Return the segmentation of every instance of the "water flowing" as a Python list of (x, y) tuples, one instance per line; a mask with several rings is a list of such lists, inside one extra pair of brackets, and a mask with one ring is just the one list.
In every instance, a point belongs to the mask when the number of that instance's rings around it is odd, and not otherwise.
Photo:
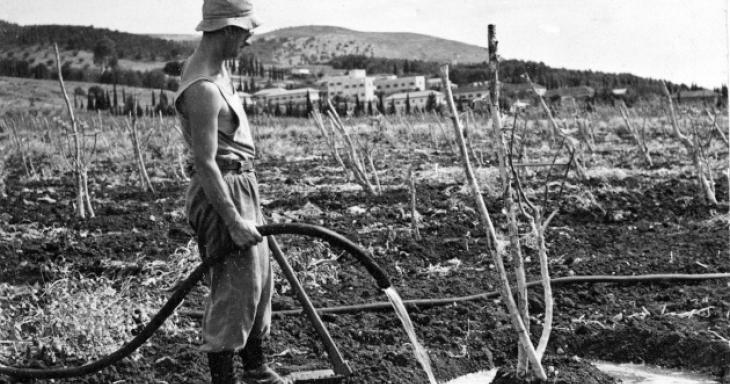
[(627, 384), (714, 384), (719, 383), (714, 378), (699, 374), (657, 367), (628, 363), (618, 364), (601, 361), (594, 361), (593, 363), (598, 369), (611, 376), (618, 379)]
[(384, 290), (384, 292), (393, 306), (398, 318), (399, 318), (410, 340), (416, 360), (419, 362), (428, 377), (430, 384), (438, 384), (431, 367), (430, 359), (425, 349), (420, 343), (417, 338), (414, 327), (401, 298), (395, 289), (392, 286)]

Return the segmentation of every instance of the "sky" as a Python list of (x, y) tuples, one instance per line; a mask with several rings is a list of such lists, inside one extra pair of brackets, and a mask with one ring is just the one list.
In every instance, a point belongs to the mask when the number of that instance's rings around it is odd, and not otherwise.
[[(416, 32), (486, 47), (486, 24), (495, 24), (501, 57), (541, 61), (549, 66), (615, 72), (629, 72), (637, 75), (714, 88), (728, 83), (728, 0), (572, 0), (341, 0), (253, 0), (259, 17), (264, 23), (256, 32), (261, 33), (284, 27), (304, 25), (334, 25), (361, 31), (396, 32)], [(89, 25), (135, 33), (192, 34), (200, 18), (202, 0), (0, 0), (0, 19), (20, 24), (64, 24)]]

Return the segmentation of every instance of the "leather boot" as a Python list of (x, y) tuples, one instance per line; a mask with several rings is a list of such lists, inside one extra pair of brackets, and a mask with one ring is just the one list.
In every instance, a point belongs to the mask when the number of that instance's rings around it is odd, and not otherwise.
[(291, 384), (291, 380), (283, 378), (279, 375), (267, 365), (266, 357), (263, 351), (262, 340), (258, 339), (254, 340), (249, 339), (244, 349), (240, 350), (239, 354), (242, 359), (244, 371), (243, 378), (245, 384)]
[(233, 365), (233, 357), (234, 353), (231, 351), (221, 351), (223, 352), (208, 353), (208, 360), (211, 377), (211, 384), (236, 384)]

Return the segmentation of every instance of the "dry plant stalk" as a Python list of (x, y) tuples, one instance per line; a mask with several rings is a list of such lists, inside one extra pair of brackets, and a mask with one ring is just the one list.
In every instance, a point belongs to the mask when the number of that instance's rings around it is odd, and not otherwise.
[(553, 116), (543, 97), (540, 94), (527, 73), (522, 76), (524, 76), (537, 96), (544, 111), (547, 115), (555, 134), (563, 140), (563, 144), (573, 156), (576, 172), (581, 179), (586, 179), (587, 177), (584, 165), (582, 163), (582, 151), (580, 150), (578, 141), (567, 133), (564, 129), (560, 128), (557, 122)]
[[(507, 164), (508, 160), (504, 136), (502, 130), (502, 120), (499, 108), (499, 85), (497, 45), (494, 26), (490, 24), (488, 37), (489, 65), (493, 76), (490, 89), (490, 93), (493, 127), (493, 140), (497, 149), (499, 170), (502, 183), (504, 206), (508, 220), (508, 229), (510, 248), (510, 255), (512, 259), (517, 288), (517, 300), (518, 310), (525, 328), (529, 336), (530, 322), (527, 292), (527, 284), (523, 258), (519, 236), (516, 208), (513, 197), (511, 175), (508, 170)], [(518, 374), (527, 374), (530, 365), (528, 348), (532, 346), (531, 341), (529, 347), (524, 343), (518, 344), (518, 357), (517, 370)], [(535, 374), (539, 376), (543, 370), (540, 365), (536, 370)], [(516, 118), (513, 127), (513, 133), (516, 123)]]
[(545, 241), (545, 232), (550, 222), (558, 212), (558, 210), (553, 211), (547, 219), (543, 220), (542, 208), (531, 203), (521, 186), (519, 173), (516, 170), (516, 165), (512, 162), (514, 138), (510, 143), (510, 152), (506, 155), (517, 191), (517, 196), (518, 200), (517, 205), (522, 216), (527, 218), (530, 223), (538, 248), (538, 255), (540, 264), (541, 282), (543, 293), (545, 311), (545, 315), (541, 335), (536, 348), (536, 352), (538, 360), (542, 360), (549, 341), (552, 330), (554, 307), (548, 264), (547, 253), (547, 247)]
[[(714, 182), (712, 184), (705, 173), (703, 163), (707, 163), (707, 159), (703, 155), (701, 146), (694, 142), (681, 132), (673, 104), (672, 97), (665, 83), (662, 81), (664, 94), (667, 98), (670, 112), (670, 117), (672, 128), (672, 135), (683, 144), (691, 157), (695, 168), (700, 186), (705, 193), (706, 199), (712, 204), (717, 205), (718, 203), (715, 194)], [(711, 172), (710, 167), (707, 166), (708, 172)], [(709, 179), (712, 179), (711, 174)]]
[(411, 223), (413, 228), (413, 233), (415, 240), (419, 241), (423, 239), (422, 238), (419, 228), (419, 214), (416, 208), (417, 196), (416, 186), (415, 179), (415, 175), (413, 170), (413, 166), (410, 166), (408, 170), (408, 174), (410, 194)]
[(435, 120), (443, 135), (445, 140), (448, 142), (449, 146), (451, 149), (453, 154), (457, 156), (459, 155), (459, 151), (457, 147), (458, 146), (449, 136), (446, 130), (439, 117), (438, 116)]
[(383, 192), (379, 177), (373, 159), (373, 154), (375, 151), (374, 147), (371, 151), (363, 150), (363, 153), (367, 160), (372, 174), (373, 180), (377, 188), (378, 193), (381, 194)]
[[(132, 142), (133, 150), (138, 169), (141, 184), (144, 192), (150, 192), (154, 195), (156, 192), (147, 172), (146, 167), (140, 145), (139, 135), (137, 125), (138, 120), (135, 112), (132, 111), (131, 123), (126, 119), (127, 126), (130, 132), (130, 138)], [(137, 102), (135, 99), (135, 111), (137, 110)]]
[(336, 138), (334, 130), (331, 130), (326, 127), (323, 121), (321, 114), (316, 110), (312, 110), (311, 116), (317, 126), (325, 139), (331, 151), (333, 157), (342, 168), (347, 174), (347, 178), (349, 179), (350, 175), (348, 167), (346, 166), (341, 157), (337, 148)]
[(422, 239), (419, 228), (419, 214), (416, 209), (417, 195), (414, 171), (414, 166), (411, 157), (413, 152), (412, 143), (413, 142), (412, 138), (413, 128), (407, 120), (403, 120), (407, 130), (407, 161), (409, 165), (407, 177), (409, 188), (410, 202), (411, 220), (413, 236), (418, 242)]
[(20, 156), (21, 163), (23, 167), (26, 177), (31, 178), (35, 174), (35, 170), (31, 161), (27, 157), (25, 153), (25, 148), (23, 148), (23, 140), (17, 131), (16, 123), (12, 121), (2, 125), (6, 126), (10, 126), (13, 137), (13, 142), (16, 147), (16, 151)]
[(623, 100), (618, 100), (618, 108), (626, 125), (642, 155), (649, 166), (653, 165), (649, 150), (643, 137), (633, 125), (630, 120), (629, 112)]
[(362, 186), (369, 195), (378, 195), (378, 193), (369, 180), (367, 174), (367, 170), (359, 155), (357, 150), (349, 134), (345, 128), (336, 111), (329, 100), (328, 101), (329, 110), (327, 112), (333, 127), (339, 132), (347, 146), (349, 153), (348, 169), (353, 173), (356, 182)]
[[(174, 150), (176, 158), (177, 167), (179, 168), (178, 171), (175, 171), (175, 167), (173, 165), (173, 172), (177, 177), (179, 171), (182, 180), (189, 181), (189, 177), (186, 173), (185, 166), (183, 158), (183, 149), (176, 145), (172, 144), (174, 146)], [(180, 138), (185, 138), (181, 129), (177, 124), (173, 124), (174, 129), (180, 136)]]
[(446, 100), (450, 109), (454, 129), (466, 175), (469, 182), (471, 192), (477, 206), (480, 220), (487, 235), (491, 255), (499, 275), (502, 299), (507, 307), (513, 327), (518, 336), (520, 345), (524, 347), (536, 377), (545, 380), (547, 377), (530, 339), (530, 336), (523, 322), (516, 304), (512, 295), (510, 284), (505, 268), (502, 254), (497, 249), (498, 240), (497, 235), (469, 160), (468, 151), (462, 132), (462, 126), (458, 117), (458, 113), (449, 84), (448, 65), (442, 65), (440, 71), (442, 86), (446, 93)]
[(580, 136), (581, 142), (585, 144), (587, 149), (590, 154), (594, 153), (594, 143), (590, 134), (589, 136), (588, 130), (585, 123), (582, 123), (580, 117), (580, 111), (576, 101), (572, 98), (573, 113), (574, 121), (577, 129)]
[(74, 159), (73, 166), (75, 182), (77, 213), (80, 218), (84, 219), (88, 216), (93, 218), (95, 215), (92, 207), (88, 190), (88, 184), (87, 167), (82, 158), (82, 150), (80, 141), (80, 135), (73, 109), (67, 93), (62, 74), (59, 51), (56, 42), (54, 46), (59, 81), (71, 124), (71, 131), (70, 135), (73, 139), (74, 149)]
[(479, 167), (483, 167), (484, 165), (480, 158), (478, 157), (473, 145), (473, 135), (475, 132), (476, 123), (474, 115), (468, 110), (465, 114), (465, 121), (464, 134), (468, 148), (470, 151), (475, 162)]
[(713, 127), (717, 133), (718, 133), (722, 140), (725, 144), (726, 145), (730, 146), (730, 142), (728, 138), (722, 130), (717, 123), (717, 118), (718, 118), (717, 114), (712, 114), (709, 110), (705, 110), (706, 113), (709, 119), (712, 121)]

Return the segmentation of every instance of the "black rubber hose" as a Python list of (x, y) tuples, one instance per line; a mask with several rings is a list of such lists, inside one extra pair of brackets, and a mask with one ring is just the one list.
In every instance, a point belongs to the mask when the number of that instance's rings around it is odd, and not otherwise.
[[(600, 283), (623, 284), (631, 284), (676, 281), (700, 281), (722, 279), (730, 279), (730, 273), (709, 273), (707, 274), (659, 274), (637, 275), (598, 275), (590, 276), (580, 275), (555, 278), (551, 279), (551, 286), (556, 287), (568, 285), (585, 283), (594, 284)], [(412, 309), (421, 309), (469, 301), (498, 298), (501, 294), (500, 290), (458, 297), (427, 299), (417, 299), (403, 300), (404, 307)], [(375, 302), (342, 306), (315, 308), (318, 314), (343, 314), (392, 309), (392, 304), (388, 302)], [(289, 309), (285, 310), (272, 311), (272, 316), (279, 317), (302, 314), (302, 309)], [(202, 311), (181, 311), (180, 314), (194, 318), (202, 318)], [(541, 280), (527, 282), (526, 287), (541, 288)], [(517, 289), (513, 285), (512, 289)]]
[[(129, 355), (147, 341), (154, 333), (174, 311), (210, 267), (221, 260), (223, 256), (206, 258), (179, 286), (163, 306), (138, 335), (114, 352), (95, 361), (76, 367), (67, 367), (43, 369), (10, 367), (0, 364), (0, 373), (11, 377), (44, 379), (77, 377), (93, 373), (116, 363)], [(348, 252), (359, 261), (375, 279), (379, 288), (384, 289), (390, 287), (391, 283), (383, 270), (371, 259), (367, 253), (354, 243), (336, 232), (315, 225), (287, 223), (289, 224), (271, 224), (258, 227), (259, 232), (264, 236), (288, 234), (309, 236), (319, 238)]]

